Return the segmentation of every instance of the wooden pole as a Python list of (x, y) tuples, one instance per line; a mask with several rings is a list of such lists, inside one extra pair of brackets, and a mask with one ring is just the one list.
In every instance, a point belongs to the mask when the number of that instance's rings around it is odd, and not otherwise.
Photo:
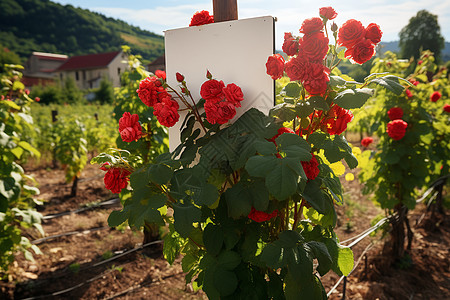
[(214, 21), (215, 23), (220, 22), (233, 20), (237, 20), (238, 18), (237, 4), (237, 0), (213, 0)]

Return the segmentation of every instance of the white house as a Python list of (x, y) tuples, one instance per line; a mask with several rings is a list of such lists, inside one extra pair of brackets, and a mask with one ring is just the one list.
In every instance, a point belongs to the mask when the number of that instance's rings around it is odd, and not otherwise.
[(120, 51), (114, 51), (116, 52), (103, 53), (69, 57), (55, 72), (62, 83), (66, 78), (71, 77), (73, 78), (80, 89), (98, 88), (103, 77), (109, 79), (115, 88), (120, 86), (120, 77), (122, 72), (126, 69), (128, 69), (127, 59), (127, 55)]

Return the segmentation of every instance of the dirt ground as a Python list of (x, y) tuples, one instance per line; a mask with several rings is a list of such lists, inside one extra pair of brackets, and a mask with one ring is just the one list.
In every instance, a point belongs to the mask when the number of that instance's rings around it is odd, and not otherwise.
[[(80, 177), (77, 197), (69, 197), (71, 184), (65, 184), (63, 171), (44, 167), (27, 169), (39, 182), (41, 193), (40, 198), (47, 201), (39, 210), (47, 218), (42, 222), (47, 239), (43, 240), (34, 232), (30, 231), (28, 237), (39, 246), (43, 254), (35, 256), (35, 262), (27, 261), (20, 253), (11, 269), (10, 282), (0, 282), (0, 299), (208, 299), (202, 291), (194, 292), (191, 286), (185, 284), (180, 258), (171, 266), (161, 256), (161, 243), (147, 247), (151, 255), (143, 255), (141, 249), (137, 249), (143, 240), (142, 234), (134, 232), (127, 228), (118, 230), (107, 227), (108, 214), (114, 209), (120, 209), (120, 203), (113, 201), (108, 205), (98, 206), (99, 201), (118, 198), (103, 187), (103, 172), (95, 166), (88, 165)], [(450, 263), (449, 259), (450, 227), (448, 219), (434, 220), (439, 226), (431, 232), (422, 227), (430, 221), (426, 217), (418, 226), (414, 225), (425, 210), (422, 203), (410, 217), (414, 233), (414, 240), (410, 253), (411, 260), (396, 268), (387, 267), (381, 252), (384, 240), (380, 242), (380, 234), (366, 238), (352, 248), (356, 261), (361, 257), (359, 264), (347, 279), (345, 293), (346, 299), (450, 299)], [(358, 180), (349, 182), (343, 181), (345, 188), (345, 204), (338, 208), (339, 223), (336, 231), (342, 242), (370, 227), (373, 218), (384, 213), (361, 194)], [(338, 280), (339, 276), (331, 272), (322, 278), (327, 293)], [(331, 294), (330, 299), (343, 299), (343, 283)], [(372, 243), (373, 247), (362, 256), (363, 251)], [(77, 210), (77, 213), (59, 214)], [(129, 253), (133, 248), (138, 250)], [(54, 237), (60, 234), (68, 235)]]

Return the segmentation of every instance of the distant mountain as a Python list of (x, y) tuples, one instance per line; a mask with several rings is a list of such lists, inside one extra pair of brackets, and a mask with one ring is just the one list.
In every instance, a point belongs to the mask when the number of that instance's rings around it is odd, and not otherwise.
[[(382, 42), (380, 43), (381, 49), (378, 51), (382, 53), (389, 51), (397, 53), (399, 52), (399, 47), (398, 45), (399, 41), (393, 41), (389, 42)], [(450, 42), (445, 42), (445, 46), (442, 52), (442, 57), (443, 61), (450, 61)]]
[(120, 49), (121, 44), (130, 46), (134, 54), (141, 54), (145, 60), (151, 61), (164, 53), (164, 38), (154, 33), (130, 25), (123, 21), (107, 17), (100, 14), (68, 5), (64, 6), (47, 0), (0, 0), (0, 45), (18, 54), (22, 59), (26, 59), (34, 51), (57, 53), (71, 55), (76, 55), (116, 51)]

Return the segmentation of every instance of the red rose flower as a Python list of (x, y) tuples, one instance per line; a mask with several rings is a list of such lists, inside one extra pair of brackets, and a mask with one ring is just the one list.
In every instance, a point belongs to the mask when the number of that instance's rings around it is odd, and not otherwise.
[(371, 59), (375, 53), (375, 49), (373, 44), (372, 44), (370, 40), (364, 39), (362, 39), (357, 43), (351, 48), (350, 48), (345, 51), (345, 57), (349, 59), (353, 63), (363, 64), (364, 63)]
[(407, 124), (406, 122), (400, 119), (395, 120), (391, 121), (387, 124), (387, 132), (390, 137), (395, 140), (399, 140), (403, 138), (406, 132)]
[(212, 23), (214, 23), (214, 17), (210, 15), (208, 11), (202, 10), (204, 11), (197, 11), (193, 16), (189, 25), (190, 26), (197, 26)]
[(382, 33), (380, 28), (379, 25), (378, 25), (374, 23), (371, 23), (366, 27), (365, 32), (365, 38), (369, 40), (374, 44), (378, 44), (381, 41)]
[(420, 83), (419, 82), (412, 78), (411, 79), (407, 80), (415, 86), (416, 86)]
[(372, 142), (373, 144), (373, 138), (371, 137), (366, 137), (361, 140), (361, 144), (362, 146), (367, 148)]
[(413, 97), (413, 93), (408, 89), (406, 89), (405, 92), (407, 96), (409, 99)]
[(236, 114), (235, 106), (231, 103), (226, 101), (222, 102), (216, 103), (210, 101), (206, 101), (204, 105), (207, 121), (212, 124), (224, 124), (233, 118)]
[(337, 15), (337, 12), (331, 7), (323, 7), (319, 9), (319, 15), (323, 18), (325, 18), (329, 20), (333, 20)]
[(323, 22), (321, 19), (317, 17), (312, 17), (314, 18), (311, 18), (304, 20), (299, 31), (302, 33), (306, 35), (314, 32), (321, 31), (323, 28)]
[(170, 96), (163, 98), (161, 102), (155, 104), (154, 106), (154, 110), (153, 114), (157, 117), (157, 119), (161, 125), (168, 127), (170, 127), (174, 126), (179, 119), (179, 115), (178, 111), (179, 107), (178, 103), (174, 100), (172, 100)]
[(121, 118), (119, 120), (119, 132), (123, 141), (125, 142), (129, 142), (136, 141), (142, 136), (142, 128), (139, 122), (139, 116), (136, 114), (131, 115), (129, 112), (125, 112)]
[(279, 54), (275, 54), (271, 56), (267, 59), (266, 66), (266, 73), (271, 76), (272, 79), (275, 80), (280, 78), (283, 76), (284, 64), (284, 58)]
[(148, 77), (141, 81), (139, 85), (139, 89), (137, 91), (139, 97), (144, 104), (152, 108), (156, 103), (162, 101), (160, 100), (168, 95), (167, 91), (163, 88), (160, 81), (156, 76), (151, 76), (153, 77)]
[(448, 113), (450, 113), (450, 105), (449, 104), (445, 104), (443, 108), (444, 111)]
[(111, 168), (111, 164), (108, 162), (104, 162), (106, 163), (103, 163), (100, 167), (101, 170), (106, 171)]
[(200, 94), (202, 98), (206, 100), (214, 98), (218, 98), (222, 99), (224, 97), (223, 90), (225, 86), (223, 82), (224, 81), (218, 81), (214, 79), (212, 79), (206, 81), (202, 84)]
[[(40, 97), (35, 97), (35, 101), (38, 102), (40, 101)], [(2, 98), (2, 100), (3, 100), (3, 99)]]
[(330, 80), (329, 76), (330, 70), (321, 63), (310, 63), (306, 69), (308, 76), (304, 79), (302, 83), (306, 91), (311, 95), (324, 94), (327, 88), (327, 84)]
[(330, 110), (327, 117), (322, 121), (323, 129), (327, 131), (331, 135), (339, 135), (347, 129), (347, 124), (353, 120), (353, 114), (348, 110), (342, 108), (336, 105), (334, 105)]
[(160, 78), (164, 80), (166, 80), (166, 72), (161, 70), (157, 70), (156, 69), (155, 74), (158, 78)]
[(256, 210), (253, 206), (251, 209), (251, 211), (248, 216), (248, 218), (256, 222), (262, 222), (267, 221), (277, 216), (278, 212), (278, 210), (274, 210), (273, 212), (269, 214), (261, 211)]
[(418, 65), (420, 65), (424, 62), (421, 60), (420, 60), (418, 61)]
[(111, 190), (112, 193), (116, 193), (116, 194), (120, 193), (122, 189), (127, 187), (129, 178), (127, 177), (131, 174), (128, 170), (120, 168), (109, 168), (106, 173), (104, 177), (104, 182), (107, 189)]
[(310, 67), (309, 65), (309, 61), (304, 57), (300, 55), (299, 56), (293, 57), (285, 64), (285, 70), (286, 74), (290, 79), (291, 81), (300, 80), (302, 81), (306, 79), (308, 75), (308, 71)]
[(304, 36), (302, 40), (300, 40), (299, 49), (299, 55), (306, 57), (309, 61), (320, 61), (320, 62), (324, 59), (327, 54), (328, 50), (328, 44), (329, 40), (324, 34), (324, 33), (319, 31)]
[(276, 146), (276, 141), (275, 143), (276, 138), (277, 138), (284, 133), (294, 133), (295, 135), (295, 132), (291, 129), (287, 127), (282, 127), (278, 129), (278, 133), (275, 135), (270, 139), (267, 141), (273, 142)]
[(293, 56), (297, 54), (298, 53), (299, 43), (297, 39), (293, 37), (291, 33), (286, 32), (284, 36), (284, 42), (282, 46), (282, 48), (283, 52), (287, 54), (289, 56)]
[(439, 91), (435, 91), (431, 94), (430, 99), (433, 102), (437, 102), (441, 97), (442, 96), (440, 92)]
[(176, 75), (176, 79), (179, 83), (180, 82), (184, 81), (184, 76), (181, 74), (177, 72)]
[(304, 171), (309, 181), (310, 180), (314, 180), (318, 175), (320, 171), (318, 167), (319, 165), (319, 163), (313, 153), (310, 161), (308, 162), (306, 162), (302, 161), (301, 163)]
[(353, 19), (350, 19), (343, 24), (339, 30), (338, 35), (338, 44), (339, 44), (347, 48), (351, 48), (363, 38), (365, 33), (365, 30), (361, 22)]
[(231, 103), (236, 107), (241, 107), (241, 106), (240, 102), (244, 99), (243, 97), (243, 93), (240, 87), (233, 83), (230, 84), (228, 84), (224, 89), (223, 87), (223, 92), (227, 101)]
[(392, 107), (387, 113), (390, 120), (402, 119), (403, 115), (403, 111), (402, 108), (398, 107)]

